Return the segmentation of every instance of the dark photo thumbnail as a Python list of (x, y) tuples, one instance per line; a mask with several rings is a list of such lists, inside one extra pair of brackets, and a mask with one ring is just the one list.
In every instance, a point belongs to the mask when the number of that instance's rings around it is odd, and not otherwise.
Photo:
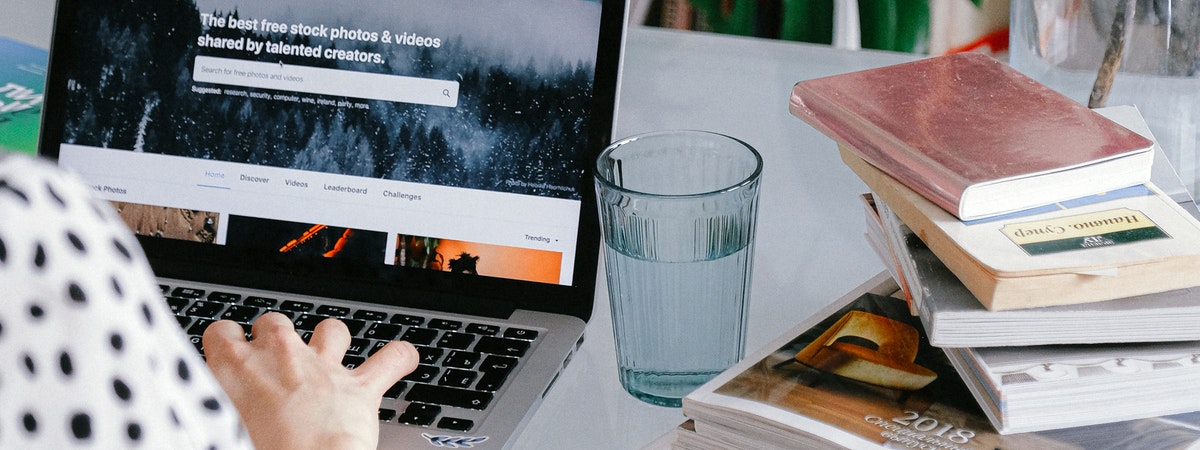
[(226, 242), (227, 246), (291, 254), (301, 256), (347, 259), (380, 263), (384, 260), (387, 240), (387, 233), (355, 229), (322, 224), (314, 224), (282, 221), (241, 216), (230, 216)]

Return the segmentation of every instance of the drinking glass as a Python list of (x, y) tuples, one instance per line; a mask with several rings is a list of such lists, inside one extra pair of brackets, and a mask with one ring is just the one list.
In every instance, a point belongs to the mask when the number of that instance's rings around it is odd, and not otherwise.
[(595, 179), (620, 380), (625, 390), (645, 402), (666, 406), (680, 406), (682, 397), (743, 358), (753, 242), (762, 161), (755, 149), (738, 139), (711, 132), (685, 130), (649, 133), (617, 141), (602, 152), (596, 163)]

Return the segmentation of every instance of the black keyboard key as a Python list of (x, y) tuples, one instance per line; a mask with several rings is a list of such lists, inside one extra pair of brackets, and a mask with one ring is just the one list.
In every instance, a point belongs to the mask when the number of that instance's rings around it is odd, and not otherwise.
[(378, 322), (372, 325), (362, 336), (366, 338), (382, 340), (386, 341), (395, 340), (399, 335), (402, 327), (400, 325)]
[(177, 315), (176, 317), (179, 324), (182, 329), (186, 330), (189, 326), (193, 319), (187, 316)]
[(423, 324), (425, 320), (425, 318), (417, 316), (405, 314), (396, 314), (391, 318), (391, 323), (392, 323), (410, 326), (419, 326)]
[(432, 424), (440, 412), (442, 408), (434, 404), (411, 403), (406, 409), (397, 419), (398, 422), (408, 424), (422, 426), (428, 426)]
[(416, 327), (411, 327), (399, 338), (402, 340), (407, 341), (415, 345), (431, 345), (437, 337), (438, 331), (432, 329)]
[(328, 317), (305, 313), (304, 313), (294, 320), (293, 324), (297, 330), (301, 330), (310, 331), (315, 330), (316, 325), (320, 322), (328, 318)]
[(257, 296), (247, 296), (243, 302), (244, 305), (259, 307), (264, 308), (272, 308), (278, 303), (276, 299)]
[(467, 349), (475, 340), (476, 335), (453, 332), (446, 332), (438, 341), (436, 345), (437, 347), (453, 349)]
[(422, 364), (437, 364), (445, 352), (443, 349), (433, 347), (421, 346), (416, 346), (417, 349), (420, 356), (419, 363)]
[[(320, 322), (330, 318), (329, 317), (315, 314), (304, 313), (294, 320), (294, 326), (299, 330), (313, 331)], [(365, 325), (364, 321), (353, 319), (336, 319), (342, 321), (347, 327), (351, 336), (357, 336)]]
[(189, 299), (198, 299), (204, 297), (205, 291), (201, 289), (188, 288), (184, 287), (179, 287), (172, 290), (170, 294), (171, 296)]
[(472, 420), (450, 417), (443, 417), (438, 422), (436, 427), (453, 431), (465, 432), (470, 430), (474, 424)]
[(347, 355), (353, 355), (358, 356), (363, 354), (371, 345), (371, 341), (363, 338), (352, 338), (349, 346), (346, 352)]
[(322, 315), (333, 317), (344, 317), (350, 314), (350, 308), (338, 306), (326, 305), (321, 305), (317, 307), (316, 313)]
[(225, 305), (218, 302), (196, 301), (184, 311), (185, 315), (193, 317), (208, 318), (215, 318), (224, 309)]
[(438, 382), (439, 385), (460, 388), (469, 388), (479, 374), (473, 371), (460, 369), (447, 369)]
[(495, 396), (491, 393), (427, 384), (414, 384), (404, 399), (411, 402), (419, 402), (444, 405), (476, 410), (481, 410), (486, 408)]
[(191, 325), (187, 330), (187, 334), (197, 336), (202, 336), (204, 332), (209, 325), (214, 322), (214, 320), (205, 318), (198, 318)]
[(396, 411), (392, 409), (380, 408), (379, 411), (379, 420), (385, 422), (392, 420), (396, 417)]
[(497, 355), (488, 355), (479, 366), (478, 370), (487, 373), (500, 373), (509, 374), (517, 365), (519, 360), (517, 358)]
[(483, 372), (483, 373), (475, 387), (476, 390), (491, 392), (498, 391), (509, 374), (506, 372)]
[(373, 341), (373, 343), (368, 351), (368, 355), (373, 355), (390, 341)]
[(408, 383), (404, 381), (398, 381), (384, 393), (383, 398), (396, 399), (400, 397), (400, 396), (407, 387)]
[(160, 284), (160, 289), (164, 295), (168, 294), (171, 288), (168, 285)]
[(216, 301), (226, 303), (236, 303), (240, 301), (242, 297), (240, 294), (229, 293), (223, 292), (218, 292), (214, 291), (207, 296), (207, 299), (211, 301)]
[(307, 312), (313, 309), (315, 305), (311, 303), (289, 300), (283, 302), (280, 306), (281, 310), (297, 312)]
[(202, 343), (202, 339), (201, 336), (189, 336), (189, 340), (194, 346), (199, 354), (203, 356), (204, 355), (204, 351)]
[(402, 380), (423, 383), (431, 383), (436, 379), (440, 372), (438, 367), (430, 365), (420, 364), (414, 371), (402, 378)]
[(445, 330), (453, 330), (451, 331), (459, 330), (462, 326), (462, 322), (458, 321), (442, 319), (430, 319), (428, 327), (431, 328)]
[(539, 331), (519, 328), (510, 328), (504, 331), (503, 337), (527, 340), (536, 340)]
[(181, 314), (187, 307), (190, 302), (190, 300), (184, 298), (174, 297), (168, 297), (166, 300), (172, 311), (177, 314)]
[(351, 336), (358, 336), (359, 334), (365, 326), (366, 322), (362, 320), (356, 319), (340, 319), (347, 327)]
[(475, 352), (459, 351), (452, 351), (446, 357), (442, 364), (442, 366), (465, 369), (469, 369), (474, 368), (475, 364), (479, 362), (482, 356), (481, 354)]
[(260, 314), (261, 310), (260, 308), (242, 305), (232, 305), (221, 315), (221, 319), (233, 320), (233, 321), (241, 323), (250, 323)]
[(345, 355), (342, 360), (342, 365), (349, 369), (353, 369), (359, 367), (364, 361), (365, 363), (365, 358), (360, 356)]
[(382, 312), (370, 310), (359, 310), (353, 313), (353, 318), (357, 319), (375, 321), (379, 321), (387, 319), (388, 314)]
[(479, 335), (492, 336), (500, 332), (500, 327), (495, 325), (491, 325), (472, 323), (467, 326), (466, 332)]
[(475, 345), (474, 350), (477, 352), (519, 357), (524, 355), (531, 345), (530, 341), (486, 336), (480, 338), (479, 342)]

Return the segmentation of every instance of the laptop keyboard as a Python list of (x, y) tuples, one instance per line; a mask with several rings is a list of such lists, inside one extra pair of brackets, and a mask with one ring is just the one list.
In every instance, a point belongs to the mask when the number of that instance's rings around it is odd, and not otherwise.
[(379, 411), (380, 422), (405, 424), (464, 432), (471, 431), (483, 417), (488, 407), (538, 337), (538, 330), (503, 326), (499, 324), (385, 312), (331, 304), (248, 295), (176, 285), (162, 284), (161, 288), (178, 321), (200, 353), (205, 353), (200, 339), (207, 326), (217, 320), (228, 319), (239, 323), (250, 338), (251, 322), (268, 311), (279, 312), (291, 318), (299, 334), (307, 342), (318, 322), (331, 317), (340, 319), (346, 324), (352, 336), (351, 344), (342, 361), (347, 368), (355, 368), (390, 340), (405, 340), (415, 345), (420, 355), (419, 367), (387, 391)]

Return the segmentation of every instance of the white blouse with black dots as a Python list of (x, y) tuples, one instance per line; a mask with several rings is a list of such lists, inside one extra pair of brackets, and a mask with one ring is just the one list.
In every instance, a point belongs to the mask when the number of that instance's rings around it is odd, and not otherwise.
[(167, 306), (136, 240), (106, 202), (93, 198), (88, 186), (50, 164), (24, 155), (0, 154), (0, 448), (184, 448), (207, 449), (248, 448), (252, 445), (232, 405), (180, 329)]

